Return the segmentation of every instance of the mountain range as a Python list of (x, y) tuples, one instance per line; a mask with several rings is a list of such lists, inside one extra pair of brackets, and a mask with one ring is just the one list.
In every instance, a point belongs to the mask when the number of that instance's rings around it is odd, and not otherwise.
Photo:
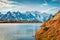
[(24, 13), (18, 12), (20, 11), (14, 12), (12, 12), (8, 11), (8, 12), (4, 14), (0, 12), (0, 20), (37, 20), (43, 22), (44, 22), (49, 19), (53, 16), (52, 14), (42, 13), (36, 11), (34, 12), (30, 12), (28, 11)]

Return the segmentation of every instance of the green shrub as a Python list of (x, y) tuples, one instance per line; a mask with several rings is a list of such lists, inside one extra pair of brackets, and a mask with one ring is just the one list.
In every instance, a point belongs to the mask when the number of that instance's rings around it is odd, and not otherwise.
[(44, 27), (44, 31), (46, 31), (50, 28)]

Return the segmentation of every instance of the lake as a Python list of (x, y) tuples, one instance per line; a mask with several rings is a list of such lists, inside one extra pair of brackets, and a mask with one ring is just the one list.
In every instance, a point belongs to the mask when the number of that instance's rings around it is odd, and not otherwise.
[(0, 40), (35, 40), (35, 35), (36, 31), (40, 29), (40, 25), (43, 23), (0, 23)]

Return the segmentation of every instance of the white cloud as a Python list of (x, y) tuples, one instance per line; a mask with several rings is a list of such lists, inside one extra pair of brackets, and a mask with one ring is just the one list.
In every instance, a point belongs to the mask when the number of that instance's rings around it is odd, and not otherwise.
[(1, 7), (0, 5), (0, 11), (4, 13), (6, 13), (8, 11), (18, 11), (22, 12), (31, 11), (38, 11), (42, 13), (44, 12), (48, 13), (53, 11), (57, 8), (55, 7), (50, 8), (47, 2), (45, 0), (45, 3), (40, 5), (34, 6), (22, 5), (24, 4), (20, 5), (17, 5), (13, 4), (13, 5), (10, 3), (18, 3), (16, 2), (10, 1), (10, 2), (7, 0), (4, 0), (0, 1), (0, 3)]
[(7, 6), (3, 5), (5, 6), (0, 7), (1, 8), (0, 11), (2, 12), (13, 11), (19, 11), (23, 12), (28, 11), (33, 11), (34, 9), (34, 8), (23, 5), (19, 6), (15, 5), (5, 5)]
[(49, 8), (45, 10), (41, 10), (41, 13), (45, 13), (44, 12), (49, 14), (53, 14), (53, 15), (60, 10), (56, 7), (51, 7), (53, 8)]
[(58, 0), (52, 0), (53, 2)]
[(48, 4), (46, 0), (43, 1), (47, 4)]
[(52, 7), (54, 8), (50, 8), (42, 11), (40, 12), (47, 12), (51, 11), (57, 7)]
[(52, 2), (60, 2), (60, 0), (52, 0)]
[[(22, 12), (31, 11), (38, 11), (42, 13), (44, 12), (48, 13), (54, 9), (57, 7), (55, 7), (46, 9), (46, 7), (45, 9), (46, 5), (42, 5), (34, 7), (30, 7), (26, 5), (20, 5), (22, 6), (14, 5), (7, 5), (1, 8), (2, 13), (3, 12), (12, 11), (18, 11)], [(48, 5), (47, 4), (47, 6), (48, 6)]]
[[(0, 10), (1, 12), (14, 11), (19, 11), (23, 12), (28, 11), (36, 11), (37, 9), (37, 11), (42, 10), (44, 6), (48, 6), (47, 1), (46, 3), (46, 0), (44, 4), (33, 7), (31, 5), (30, 7), (26, 5), (24, 5), (22, 4), (21, 6), (17, 5), (13, 4), (15, 5), (11, 5), (11, 3), (18, 3), (16, 2), (10, 1), (10, 2), (7, 0), (1, 0), (0, 4), (4, 4), (1, 6), (0, 5)], [(42, 8), (42, 9), (41, 10), (41, 8)], [(38, 9), (39, 9), (40, 10), (38, 10)]]

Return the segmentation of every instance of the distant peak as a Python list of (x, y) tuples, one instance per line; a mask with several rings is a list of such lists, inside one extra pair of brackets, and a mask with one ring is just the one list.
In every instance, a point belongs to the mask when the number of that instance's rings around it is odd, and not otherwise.
[(60, 16), (60, 11), (59, 11), (54, 15), (53, 20), (54, 20), (58, 19)]

